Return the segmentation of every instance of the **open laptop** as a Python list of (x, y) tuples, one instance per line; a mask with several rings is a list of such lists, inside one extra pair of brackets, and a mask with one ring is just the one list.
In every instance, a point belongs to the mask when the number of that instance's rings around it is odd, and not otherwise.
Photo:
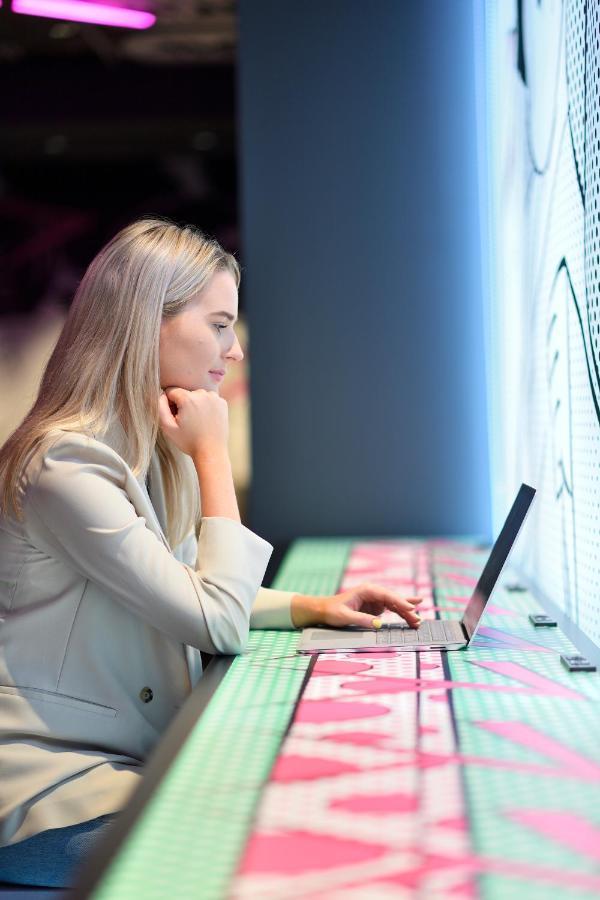
[(490, 554), (460, 622), (440, 619), (423, 620), (418, 629), (414, 629), (405, 624), (385, 624), (380, 630), (362, 629), (350, 626), (342, 629), (308, 627), (304, 629), (298, 649), (298, 653), (318, 653), (356, 651), (364, 652), (391, 649), (402, 651), (422, 651), (436, 649), (454, 650), (467, 647), (474, 638), (486, 606), (527, 514), (536, 491), (526, 484), (522, 484), (501, 531), (492, 548)]

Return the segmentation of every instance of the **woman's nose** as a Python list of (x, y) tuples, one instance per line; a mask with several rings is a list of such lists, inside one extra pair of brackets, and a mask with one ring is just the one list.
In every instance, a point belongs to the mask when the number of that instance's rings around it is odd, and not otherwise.
[(244, 355), (237, 335), (234, 335), (234, 342), (229, 350), (226, 355), (228, 359), (232, 359), (236, 361), (240, 361), (244, 359)]

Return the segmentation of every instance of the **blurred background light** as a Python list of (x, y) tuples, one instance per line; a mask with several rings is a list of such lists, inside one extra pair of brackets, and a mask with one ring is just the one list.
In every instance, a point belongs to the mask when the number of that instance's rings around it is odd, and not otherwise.
[(152, 26), (156, 20), (156, 16), (148, 12), (144, 11), (96, 3), (89, 3), (82, 0), (13, 0), (12, 9), (14, 13), (50, 18), (53, 18), (111, 26), (138, 29), (146, 29)]

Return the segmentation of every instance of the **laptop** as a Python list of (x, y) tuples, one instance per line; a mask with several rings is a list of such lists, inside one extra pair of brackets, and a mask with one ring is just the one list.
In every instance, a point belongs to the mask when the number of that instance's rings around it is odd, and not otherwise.
[(528, 512), (536, 492), (532, 487), (522, 484), (499, 535), (495, 542), (461, 620), (423, 620), (418, 629), (414, 629), (405, 624), (385, 623), (380, 630), (366, 629), (350, 626), (343, 629), (309, 627), (304, 629), (298, 648), (299, 653), (319, 653), (357, 651), (363, 652), (393, 650), (403, 651), (452, 650), (466, 648), (474, 638), (487, 604)]

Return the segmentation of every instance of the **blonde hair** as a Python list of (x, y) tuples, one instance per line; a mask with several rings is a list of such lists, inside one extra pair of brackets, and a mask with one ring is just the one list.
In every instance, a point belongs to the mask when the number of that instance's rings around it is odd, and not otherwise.
[(101, 249), (88, 268), (78, 288), (59, 339), (43, 374), (38, 396), (30, 412), (0, 450), (0, 478), (3, 482), (0, 505), (3, 514), (22, 517), (19, 489), (20, 476), (33, 452), (42, 445), (52, 430), (79, 431), (91, 436), (104, 432), (117, 417), (126, 435), (125, 458), (136, 476), (147, 470), (156, 445), (165, 491), (168, 537), (174, 547), (199, 523), (199, 495), (197, 479), (189, 458), (168, 443), (158, 428), (159, 370), (159, 335), (162, 318), (177, 315), (194, 295), (203, 289), (218, 270), (230, 271), (239, 286), (240, 270), (235, 258), (193, 226), (181, 226), (164, 219), (145, 218), (126, 226)]

